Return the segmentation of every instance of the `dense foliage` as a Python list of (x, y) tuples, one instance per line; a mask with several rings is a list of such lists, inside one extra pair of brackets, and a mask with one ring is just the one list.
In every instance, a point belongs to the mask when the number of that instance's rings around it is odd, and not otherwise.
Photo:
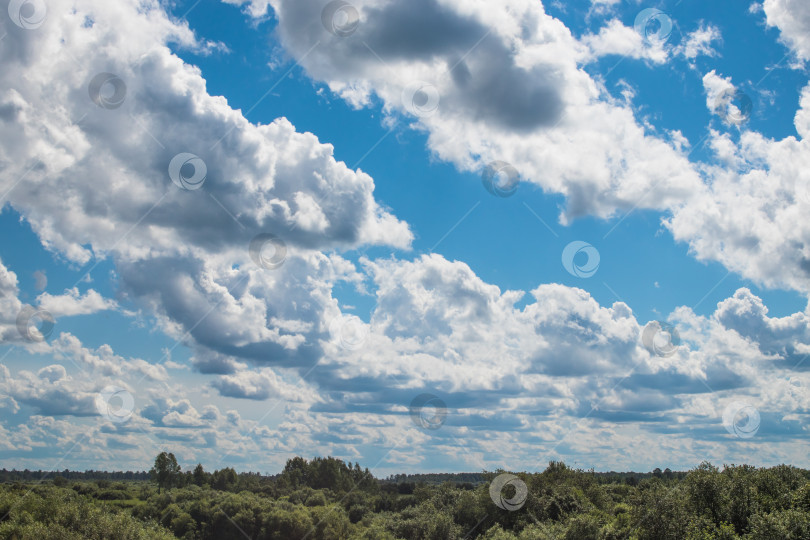
[(810, 472), (787, 466), (759, 469), (748, 466), (726, 466), (721, 470), (705, 462), (687, 474), (657, 471), (643, 475), (618, 474), (608, 475), (571, 469), (555, 461), (541, 474), (518, 474), (528, 488), (528, 497), (521, 509), (509, 512), (494, 505), (488, 487), (498, 473), (456, 475), (396, 476), (377, 481), (368, 470), (333, 458), (290, 459), (281, 475), (238, 474), (229, 468), (209, 473), (200, 466), (182, 472), (168, 453), (157, 457), (152, 473), (154, 481), (72, 481), (60, 476), (38, 483), (7, 482), (0, 487), (0, 538), (31, 539), (244, 539), (268, 539), (447, 540), (473, 538), (484, 540), (622, 540), (810, 540)]

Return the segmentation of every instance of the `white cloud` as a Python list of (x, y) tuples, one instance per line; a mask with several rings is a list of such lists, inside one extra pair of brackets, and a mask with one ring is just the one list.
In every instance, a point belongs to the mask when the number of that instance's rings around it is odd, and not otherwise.
[(212, 385), (222, 396), (256, 400), (266, 400), (272, 398), (287, 401), (301, 401), (306, 393), (309, 397), (309, 401), (315, 401), (315, 395), (312, 389), (289, 384), (280, 378), (272, 368), (263, 368), (259, 370), (245, 370), (229, 375), (222, 376), (213, 381)]
[[(114, 259), (122, 298), (134, 301), (158, 317), (161, 329), (205, 354), (261, 361), (276, 357), (289, 364), (318, 357), (316, 342), (322, 312), (337, 309), (329, 292), (334, 281), (357, 279), (350, 263), (318, 252), (370, 244), (408, 248), (413, 237), (410, 229), (374, 201), (372, 177), (335, 159), (332, 146), (320, 143), (313, 134), (298, 132), (284, 117), (265, 125), (251, 124), (223, 98), (209, 95), (199, 70), (172, 54), (169, 43), (199, 51), (212, 49), (198, 41), (185, 24), (170, 18), (159, 1), (56, 0), (49, 3), (46, 23), (36, 31), (23, 31), (5, 17), (2, 24), (8, 35), (0, 43), (4, 59), (0, 97), (0, 165), (4, 169), (0, 190), (29, 223), (45, 246), (71, 261), (82, 264), (109, 256)], [(59, 296), (43, 293), (39, 303), (55, 315), (90, 314), (116, 305), (92, 290), (82, 294), (75, 288)], [(183, 191), (170, 179), (169, 164), (176, 155), (186, 152), (197, 154), (208, 172), (200, 190)], [(285, 242), (287, 257), (280, 269), (260, 268), (248, 245), (260, 233), (272, 233)], [(100, 73), (114, 73), (108, 89), (127, 87), (121, 103), (93, 98), (93, 79)], [(108, 350), (79, 354), (112, 371)], [(4, 321), (3, 336), (10, 333), (10, 321)], [(16, 287), (16, 280), (7, 279), (8, 287)]]
[[(792, 137), (772, 142), (747, 130), (745, 123), (755, 102), (714, 71), (704, 77), (708, 106), (726, 125), (744, 132), (738, 145), (725, 134), (712, 134), (708, 140), (721, 166), (689, 162), (684, 138), (680, 133), (655, 134), (652, 127), (639, 124), (629, 103), (616, 102), (578, 66), (589, 60), (588, 40), (604, 50), (639, 56), (646, 54), (631, 29), (609, 22), (603, 34), (576, 41), (561, 22), (545, 14), (541, 3), (515, 0), (494, 16), (485, 2), (421, 0), (404, 15), (396, 2), (369, 0), (354, 2), (361, 18), (355, 32), (345, 38), (331, 34), (319, 22), (321, 5), (313, 0), (300, 1), (272, 0), (282, 43), (314, 79), (327, 82), (331, 90), (359, 108), (370, 104), (372, 94), (380, 98), (388, 115), (408, 114), (415, 106), (403, 102), (403, 92), (413, 80), (423, 80), (439, 99), (437, 111), (418, 119), (417, 127), (428, 132), (428, 145), (435, 154), (465, 170), (480, 170), (489, 161), (502, 160), (515, 165), (523, 180), (540, 185), (546, 193), (561, 193), (567, 198), (561, 222), (581, 215), (610, 216), (622, 209), (649, 208), (673, 214), (665, 220), (678, 241), (686, 242), (701, 260), (716, 260), (746, 278), (770, 286), (788, 287), (805, 292), (810, 289), (801, 266), (810, 254), (804, 247), (804, 227), (796, 224), (804, 204), (798, 195), (804, 188), (803, 169), (795, 165), (807, 161), (804, 141)], [(720, 36), (716, 26), (704, 24), (688, 35), (672, 52), (692, 61), (699, 54), (712, 55)], [(428, 21), (431, 28), (442, 28), (441, 39), (417, 39)], [(795, 122), (800, 135), (806, 132), (808, 107), (803, 106)], [(528, 88), (546, 88), (547, 99), (526, 92)], [(743, 165), (743, 170), (728, 169), (729, 162)]]
[[(209, 383), (222, 396), (258, 400), (280, 400), (273, 422), (263, 425), (212, 404), (205, 388), (200, 392), (184, 384), (131, 384), (138, 407), (129, 424), (88, 428), (96, 445), (106, 441), (133, 446), (129, 459), (149, 459), (159, 440), (170, 440), (173, 449), (188, 460), (217, 462), (225, 452), (234, 460), (250, 459), (264, 467), (278, 467), (292, 454), (357, 455), (357, 449), (372, 445), (395, 449), (386, 470), (408, 463), (424, 467), (439, 456), (461, 454), (475, 466), (537, 467), (548, 459), (571, 456), (619, 466), (628, 452), (636, 463), (693, 465), (695, 452), (719, 460), (743, 457), (747, 449), (731, 440), (722, 425), (721, 413), (729, 403), (744, 398), (754, 404), (762, 414), (769, 451), (759, 456), (763, 463), (801, 460), (801, 442), (787, 424), (804, 420), (777, 419), (810, 408), (810, 377), (794, 366), (810, 349), (810, 317), (805, 311), (778, 318), (770, 317), (762, 300), (745, 288), (721, 303), (709, 317), (682, 307), (667, 317), (680, 334), (681, 344), (672, 356), (656, 356), (645, 348), (640, 337), (644, 326), (622, 302), (602, 307), (586, 291), (559, 285), (541, 285), (531, 292), (533, 300), (519, 309), (520, 291), (502, 291), (478, 278), (467, 265), (430, 254), (412, 261), (364, 260), (376, 301), (365, 339), (351, 349), (324, 335), (324, 357), (304, 382), (292, 370), (240, 368)], [(5, 407), (31, 406), (40, 414), (40, 429), (14, 432), (19, 446), (43, 444), (62, 428), (45, 420), (52, 416), (93, 414), (82, 406), (106, 380), (83, 381), (60, 365), (46, 365), (36, 373), (0, 371), (0, 390), (11, 399)], [(138, 366), (105, 350), (89, 351), (64, 334), (54, 344), (77, 362), (103, 374), (114, 361), (125, 369), (108, 373), (112, 381), (139, 377)], [(407, 406), (421, 392), (437, 393), (449, 406), (446, 425), (428, 435), (411, 421)], [(254, 456), (273, 450), (263, 462)], [(568, 438), (565, 448), (556, 447), (561, 438)], [(594, 440), (603, 457), (594, 453)]]
[(55, 317), (66, 316), (86, 315), (108, 310), (115, 310), (118, 304), (113, 300), (104, 298), (96, 291), (91, 289), (86, 291), (84, 295), (80, 294), (79, 289), (75, 287), (58, 296), (54, 296), (47, 293), (41, 294), (37, 299), (40, 308), (45, 309)]
[(680, 44), (675, 49), (675, 54), (680, 55), (689, 60), (693, 60), (699, 56), (706, 56), (711, 57), (718, 56), (719, 53), (714, 49), (713, 44), (722, 40), (721, 32), (717, 26), (702, 24), (698, 29), (686, 35)]
[[(382, 100), (384, 111), (393, 117), (419, 117), (415, 126), (428, 132), (428, 145), (435, 154), (463, 170), (480, 171), (492, 160), (507, 161), (517, 168), (523, 180), (568, 197), (563, 220), (586, 214), (608, 217), (621, 209), (629, 209), (641, 201), (642, 207), (663, 209), (687, 199), (700, 187), (700, 177), (685, 157), (666, 137), (658, 138), (646, 132), (628, 105), (612, 102), (602, 87), (579, 66), (593, 57), (588, 45), (578, 42), (561, 22), (546, 14), (540, 1), (510, 0), (504, 9), (492, 10), (489, 2), (421, 0), (406, 3), (372, 0), (353, 2), (361, 18), (354, 34), (340, 38), (321, 25), (322, 2), (273, 0), (281, 43), (314, 79), (326, 82), (332, 91), (357, 107), (370, 106), (372, 94)], [(607, 27), (603, 36), (593, 38), (593, 45), (619, 52), (658, 58), (631, 30), (616, 24)]]
[(251, 16), (255, 18), (260, 18), (266, 16), (270, 5), (270, 0), (223, 0), (224, 3), (240, 6), (247, 4), (246, 9)]
[(595, 58), (608, 55), (617, 55), (637, 59), (645, 59), (660, 64), (668, 61), (669, 53), (664, 42), (645, 40), (641, 34), (634, 28), (623, 25), (618, 19), (612, 19), (595, 34), (583, 35), (582, 42), (589, 47)]
[(102, 345), (95, 350), (84, 347), (78, 338), (68, 333), (62, 333), (52, 344), (52, 353), (55, 358), (65, 361), (72, 362), (83, 369), (87, 369), (97, 376), (101, 375), (109, 377), (119, 377), (126, 374), (138, 374), (155, 381), (168, 380), (168, 374), (163, 366), (153, 364), (141, 359), (127, 359), (116, 354), (109, 345)]
[(16, 342), (22, 340), (17, 328), (17, 317), (21, 310), (23, 305), (18, 298), (18, 283), (16, 274), (5, 267), (0, 260), (0, 343)]
[[(676, 211), (665, 223), (677, 240), (688, 242), (693, 252), (699, 259), (720, 261), (727, 268), (768, 287), (782, 287), (810, 293), (810, 230), (804, 217), (810, 205), (810, 149), (808, 139), (807, 112), (810, 108), (810, 85), (803, 90), (795, 124), (799, 137), (789, 136), (780, 140), (771, 139), (747, 129), (743, 122), (738, 141), (727, 134), (713, 131), (708, 142), (717, 155), (720, 165), (706, 167), (707, 174), (713, 179), (703, 194)], [(734, 94), (732, 82), (711, 72), (703, 79), (707, 89), (707, 104), (726, 115), (733, 115), (737, 105), (727, 97)]]
[(59, 365), (54, 365), (41, 369), (37, 375), (27, 371), (20, 371), (16, 377), (9, 376), (0, 382), (0, 391), (9, 396), (18, 403), (33, 407), (37, 414), (41, 414), (49, 416), (94, 416), (98, 414), (95, 405), (95, 395), (90, 388), (90, 384), (75, 381), (67, 375), (64, 367)]
[[(175, 39), (190, 48), (198, 45), (187, 27), (171, 21), (157, 2), (109, 2), (63, 0), (50, 3), (44, 31), (24, 32), (5, 20), (8, 37), (1, 43), (6, 57), (3, 75), (6, 91), (0, 97), (6, 120), (0, 130), (6, 190), (23, 177), (10, 194), (10, 203), (28, 219), (44, 243), (80, 263), (109, 252), (131, 259), (222, 251), (235, 244), (245, 246), (258, 232), (286, 232), (284, 240), (291, 245), (313, 247), (353, 246), (363, 242), (406, 247), (412, 238), (407, 226), (380, 208), (373, 199), (373, 180), (364, 173), (352, 171), (334, 159), (331, 146), (319, 143), (313, 135), (298, 133), (284, 118), (263, 126), (250, 124), (222, 98), (208, 95), (199, 70), (183, 63), (164, 44)], [(174, 155), (191, 151), (198, 153), (207, 166), (208, 175), (201, 191), (183, 192), (170, 181), (168, 167)], [(114, 72), (127, 88), (121, 107), (106, 110), (88, 97), (88, 84), (98, 72)], [(57, 89), (49, 85), (54, 79), (64, 82)], [(31, 129), (42, 122), (46, 129)]]
[(810, 4), (803, 0), (765, 0), (763, 6), (768, 25), (778, 27), (785, 44), (795, 52), (797, 56), (805, 60), (810, 59)]

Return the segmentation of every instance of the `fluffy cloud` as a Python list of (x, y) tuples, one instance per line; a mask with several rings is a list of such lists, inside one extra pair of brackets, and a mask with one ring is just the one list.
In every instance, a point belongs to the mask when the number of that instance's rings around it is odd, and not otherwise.
[[(158, 316), (165, 331), (183, 341), (198, 342), (202, 354), (259, 358), (276, 357), (288, 363), (319, 356), (306, 341), (324, 331), (318, 323), (324, 310), (333, 309), (329, 292), (332, 281), (351, 278), (351, 265), (317, 251), (371, 244), (407, 248), (413, 237), (408, 227), (375, 202), (373, 180), (361, 171), (353, 171), (334, 159), (332, 146), (320, 143), (313, 134), (298, 133), (285, 118), (263, 126), (251, 124), (223, 98), (209, 95), (199, 70), (182, 62), (168, 47), (169, 42), (193, 49), (205, 49), (185, 24), (170, 19), (158, 1), (101, 2), (92, 0), (62, 0), (47, 4), (48, 16), (40, 29), (24, 30), (5, 18), (3, 91), (0, 95), (0, 165), (4, 170), (0, 190), (31, 225), (45, 246), (80, 264), (110, 256), (116, 262), (123, 297), (143, 304)], [(60, 296), (40, 295), (40, 304), (56, 315), (88, 314), (115, 306), (92, 291), (82, 294), (75, 288)], [(202, 188), (186, 190), (177, 186), (205, 172)], [(174, 169), (170, 166), (176, 155), (186, 152), (200, 156), (182, 158)], [(275, 246), (280, 261), (264, 260)]]
[(722, 40), (721, 32), (717, 26), (704, 24), (694, 31), (686, 35), (681, 44), (675, 49), (676, 53), (682, 56), (688, 60), (693, 60), (700, 56), (717, 56), (718, 52), (713, 48), (713, 44)]
[(623, 25), (618, 19), (612, 19), (595, 34), (585, 35), (582, 40), (589, 48), (595, 57), (599, 57), (607, 55), (618, 55), (638, 59), (645, 59), (659, 64), (665, 62), (670, 57), (663, 40), (648, 41), (634, 28)]
[(83, 296), (79, 291), (77, 287), (68, 290), (62, 295), (56, 296), (44, 293), (37, 298), (40, 308), (45, 309), (55, 317), (65, 316), (86, 315), (95, 313), (102, 311), (115, 309), (117, 305), (115, 301), (103, 298), (96, 290), (88, 290)]
[(11, 377), (7, 370), (0, 380), (0, 391), (10, 397), (15, 403), (19, 403), (33, 407), (37, 414), (52, 416), (94, 416), (98, 414), (95, 404), (95, 394), (89, 389), (89, 385), (80, 383), (67, 376), (65, 369), (62, 365), (51, 365), (40, 370), (36, 375), (27, 371), (21, 371), (15, 377)]
[(5, 267), (0, 260), (0, 343), (5, 343), (19, 341), (21, 337), (17, 328), (17, 317), (23, 306), (22, 302), (18, 298), (18, 282), (16, 274)]
[(264, 368), (260, 370), (244, 370), (231, 375), (226, 375), (218, 378), (211, 384), (222, 396), (256, 400), (266, 400), (272, 398), (288, 401), (301, 401), (306, 393), (308, 401), (312, 402), (317, 400), (312, 389), (302, 389), (286, 382), (278, 376), (275, 371), (269, 368)]
[(765, 0), (763, 6), (767, 19), (768, 25), (778, 27), (786, 45), (795, 51), (796, 55), (805, 60), (810, 59), (810, 6), (804, 0)]
[[(165, 43), (178, 40), (185, 47), (199, 47), (187, 27), (171, 21), (158, 3), (65, 1), (49, 3), (46, 23), (36, 31), (25, 31), (4, 20), (8, 36), (2, 43), (5, 60), (2, 131), (2, 159), (10, 202), (28, 219), (44, 243), (80, 263), (109, 252), (130, 260), (223, 251), (233, 244), (244, 246), (259, 232), (277, 232), (289, 245), (313, 248), (356, 245), (363, 242), (407, 246), (411, 237), (407, 227), (378, 206), (373, 199), (373, 180), (361, 172), (351, 171), (333, 158), (331, 146), (319, 143), (313, 135), (297, 133), (285, 119), (263, 126), (251, 125), (222, 98), (209, 96), (199, 72), (172, 54)], [(169, 165), (176, 154), (191, 151), (199, 153), (208, 173), (200, 191), (182, 191), (170, 180)], [(119, 105), (91, 95), (126, 87)], [(100, 90), (93, 89), (96, 74), (115, 71)], [(55, 79), (63, 82), (58, 88), (50, 85)], [(132, 22), (121, 28), (119, 20)]]
[[(804, 246), (807, 235), (799, 217), (804, 207), (807, 117), (806, 96), (795, 121), (800, 138), (771, 141), (745, 127), (753, 99), (736, 90), (731, 81), (711, 71), (704, 79), (709, 107), (731, 131), (743, 131), (739, 143), (723, 132), (713, 132), (707, 143), (716, 150), (717, 164), (690, 163), (686, 154), (690, 145), (678, 134), (651, 134), (635, 120), (631, 105), (615, 102), (579, 67), (595, 54), (617, 53), (642, 58), (658, 59), (651, 44), (617, 21), (610, 21), (599, 33), (575, 40), (561, 22), (545, 14), (542, 3), (514, 0), (494, 16), (484, 2), (424, 0), (404, 14), (396, 1), (372, 0), (354, 2), (360, 21), (346, 33), (328, 31), (321, 22), (321, 3), (311, 0), (297, 2), (272, 0), (282, 43), (315, 79), (325, 81), (333, 91), (357, 107), (369, 106), (376, 95), (390, 115), (418, 116), (417, 126), (428, 133), (428, 145), (437, 155), (465, 170), (475, 170), (496, 159), (514, 164), (524, 180), (538, 184), (547, 192), (565, 194), (567, 206), (561, 221), (586, 214), (607, 217), (624, 208), (652, 208), (666, 212), (665, 222), (678, 241), (687, 242), (699, 259), (716, 260), (740, 275), (766, 285), (810, 291), (804, 268), (810, 254)], [(715, 55), (712, 46), (721, 36), (712, 24), (702, 24), (678, 45), (662, 52), (693, 60), (698, 54)], [(801, 25), (805, 8), (773, 0), (765, 5), (770, 20), (789, 35), (791, 25)], [(432, 38), (405, 40), (427, 27)], [(528, 88), (548, 91), (545, 97), (529, 93)]]
[[(563, 219), (588, 214), (605, 217), (642, 201), (640, 206), (663, 209), (687, 198), (700, 186), (700, 179), (678, 147), (669, 140), (648, 135), (628, 107), (612, 101), (598, 84), (579, 66), (593, 56), (589, 47), (577, 41), (560, 21), (547, 15), (541, 3), (527, 0), (510, 0), (505, 9), (492, 10), (488, 2), (421, 0), (404, 4), (385, 0), (354, 2), (360, 20), (354, 31), (329, 31), (331, 20), (322, 21), (323, 2), (272, 0), (282, 44), (315, 79), (326, 82), (330, 89), (358, 108), (372, 104), (372, 95), (382, 100), (385, 112), (393, 116), (417, 117), (417, 127), (428, 132), (430, 150), (464, 170), (480, 170), (489, 162), (502, 159), (516, 167), (524, 180), (541, 186), (545, 191), (567, 195), (567, 208)], [(643, 50), (640, 36), (631, 36), (631, 30), (614, 24), (592, 40), (594, 45), (620, 52)]]
[[(761, 431), (754, 442), (769, 443), (764, 462), (800, 459), (805, 410), (810, 410), (810, 378), (799, 362), (810, 349), (810, 317), (806, 311), (779, 318), (770, 317), (763, 301), (745, 288), (719, 304), (713, 314), (701, 317), (688, 308), (677, 309), (668, 319), (680, 336), (680, 346), (670, 354), (656, 355), (641, 340), (645, 326), (624, 303), (601, 306), (585, 291), (560, 285), (542, 285), (531, 291), (532, 301), (519, 308), (521, 291), (503, 291), (477, 277), (467, 265), (430, 254), (411, 261), (391, 259), (363, 261), (376, 302), (368, 324), (333, 311), (338, 321), (322, 339), (323, 357), (304, 380), (297, 369), (238, 367), (210, 382), (210, 389), (223, 397), (271, 401), (272, 428), (212, 404), (207, 390), (157, 381), (126, 385), (136, 397), (136, 409), (128, 424), (101, 422), (88, 429), (96, 442), (134, 446), (127, 455), (144, 460), (165, 442), (190, 459), (216, 464), (224, 452), (237, 462), (264, 451), (273, 451), (262, 463), (276, 468), (285, 457), (299, 452), (357, 456), (352, 447), (374, 445), (392, 450), (386, 471), (408, 463), (425, 465), (443, 455), (457, 455), (468, 466), (542, 467), (545, 460), (573, 454), (599, 461), (598, 452), (613, 454), (616, 467), (625, 463), (614, 451), (621, 447), (638, 464), (656, 464), (662, 455), (650, 450), (666, 444), (669, 463), (690, 466), (696, 452), (716, 460), (744, 459), (747, 446), (729, 435), (722, 423), (722, 412), (742, 399), (755, 405), (763, 417)], [(85, 383), (59, 365), (47, 365), (36, 373), (3, 371), (0, 390), (12, 399), (7, 408), (31, 407), (43, 417), (92, 414), (90, 394), (111, 381), (143, 379), (138, 362), (116, 357), (106, 346), (92, 352), (65, 334), (53, 343), (62, 354), (106, 377)], [(439, 396), (447, 406), (447, 420), (440, 430), (426, 432), (410, 420), (409, 405), (424, 391)], [(33, 430), (21, 445), (43, 444), (45, 434)], [(112, 358), (122, 369), (111, 371)]]
[(734, 86), (730, 81), (711, 72), (703, 79), (707, 89), (707, 104), (727, 122), (742, 128), (738, 140), (726, 132), (713, 131), (708, 142), (720, 164), (706, 168), (713, 180), (706, 193), (678, 210), (666, 223), (676, 239), (688, 242), (698, 259), (718, 260), (729, 269), (770, 287), (784, 287), (806, 292), (810, 291), (810, 231), (803, 216), (808, 212), (810, 185), (810, 153), (807, 117), (810, 106), (810, 86), (803, 90), (795, 124), (799, 137), (790, 136), (780, 140), (770, 139), (747, 129)]

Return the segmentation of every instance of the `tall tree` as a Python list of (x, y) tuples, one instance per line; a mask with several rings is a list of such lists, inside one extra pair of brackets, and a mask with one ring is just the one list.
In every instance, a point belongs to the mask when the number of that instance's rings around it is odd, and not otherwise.
[(198, 464), (195, 468), (193, 472), (193, 478), (195, 485), (202, 486), (207, 483), (207, 475), (204, 470), (202, 465)]
[(156, 457), (154, 465), (150, 472), (152, 479), (157, 482), (159, 489), (159, 494), (161, 488), (169, 488), (174, 484), (179, 476), (181, 469), (173, 453), (162, 452)]

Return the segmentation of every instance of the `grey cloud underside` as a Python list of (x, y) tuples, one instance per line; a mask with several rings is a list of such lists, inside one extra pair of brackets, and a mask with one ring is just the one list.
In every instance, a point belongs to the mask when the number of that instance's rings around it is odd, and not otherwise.
[[(301, 45), (320, 43), (326, 56), (315, 60), (317, 70), (339, 74), (341, 78), (362, 77), (368, 64), (402, 61), (442, 62), (447, 68), (446, 76), (453, 82), (450, 93), (444, 91), (440, 97), (442, 107), (505, 130), (525, 132), (552, 125), (560, 119), (564, 106), (560, 94), (564, 84), (551, 66), (524, 69), (516, 64), (514, 50), (489, 28), (473, 18), (463, 16), (443, 6), (436, 0), (417, 0), (406, 2), (389, 2), (381, 7), (370, 6), (364, 9), (361, 23), (352, 35), (345, 37), (330, 36), (319, 23), (322, 3), (316, 0), (282, 2), (279, 15), (286, 22), (280, 29), (285, 40)], [(425, 81), (434, 84), (439, 81)]]
[[(257, 365), (298, 368), (303, 373), (309, 370), (323, 355), (318, 339), (322, 336), (317, 333), (309, 334), (306, 342), (295, 348), (288, 348), (278, 343), (267, 340), (259, 340), (241, 345), (233, 343), (244, 328), (234, 328), (234, 321), (224, 317), (219, 307), (232, 300), (238, 302), (250, 292), (248, 288), (249, 280), (241, 276), (232, 277), (230, 282), (223, 283), (230, 298), (213, 296), (202, 290), (195, 283), (189, 291), (190, 276), (199, 280), (204, 270), (200, 262), (165, 258), (131, 263), (120, 260), (117, 264), (126, 292), (143, 301), (154, 301), (160, 312), (173, 321), (182, 321), (195, 345), (214, 352), (202, 353), (194, 364), (201, 372), (211, 374), (226, 374), (234, 372), (233, 359), (239, 359)], [(263, 321), (267, 328), (273, 328), (266, 320), (277, 316), (304, 321), (317, 321), (322, 316), (321, 309), (314, 301), (300, 305), (277, 303), (271, 297), (266, 304), (267, 313)], [(296, 277), (294, 272), (282, 267), (283, 287), (306, 294), (307, 290), (301, 282), (306, 277)], [(153, 276), (164, 276), (156, 281)]]
[[(113, 54), (122, 37), (110, 34), (102, 25), (81, 29), (100, 46), (73, 52), (82, 58), (78, 68), (68, 56), (62, 64), (41, 55), (63, 31), (56, 22), (61, 4), (54, 4), (47, 32), (22, 31), (4, 17), (1, 28), (9, 34), (0, 44), (4, 60), (3, 90), (0, 94), (0, 125), (4, 152), (0, 154), (9, 187), (27, 172), (26, 181), (16, 186), (10, 201), (52, 245), (89, 245), (97, 251), (151, 244), (161, 250), (174, 238), (190, 247), (216, 253), (245, 246), (259, 233), (274, 233), (294, 248), (321, 249), (356, 246), (362, 243), (408, 245), (410, 232), (396, 239), (387, 233), (408, 228), (377, 205), (373, 197), (373, 181), (333, 160), (331, 146), (321, 144), (314, 135), (299, 133), (284, 119), (262, 126), (250, 124), (221, 98), (209, 97), (199, 73), (160, 46), (137, 52), (132, 59)], [(201, 190), (181, 191), (169, 179), (168, 164), (180, 152), (194, 153), (204, 161), (209, 171)], [(114, 110), (100, 108), (88, 97), (88, 85), (98, 71), (114, 72), (126, 83), (127, 93), (123, 106)], [(31, 141), (41, 137), (43, 144), (39, 154), (31, 154)], [(51, 156), (60, 152), (74, 160), (71, 164)], [(124, 243), (117, 244), (137, 223), (137, 228)], [(61, 80), (60, 85), (49, 85), (48, 78)]]

